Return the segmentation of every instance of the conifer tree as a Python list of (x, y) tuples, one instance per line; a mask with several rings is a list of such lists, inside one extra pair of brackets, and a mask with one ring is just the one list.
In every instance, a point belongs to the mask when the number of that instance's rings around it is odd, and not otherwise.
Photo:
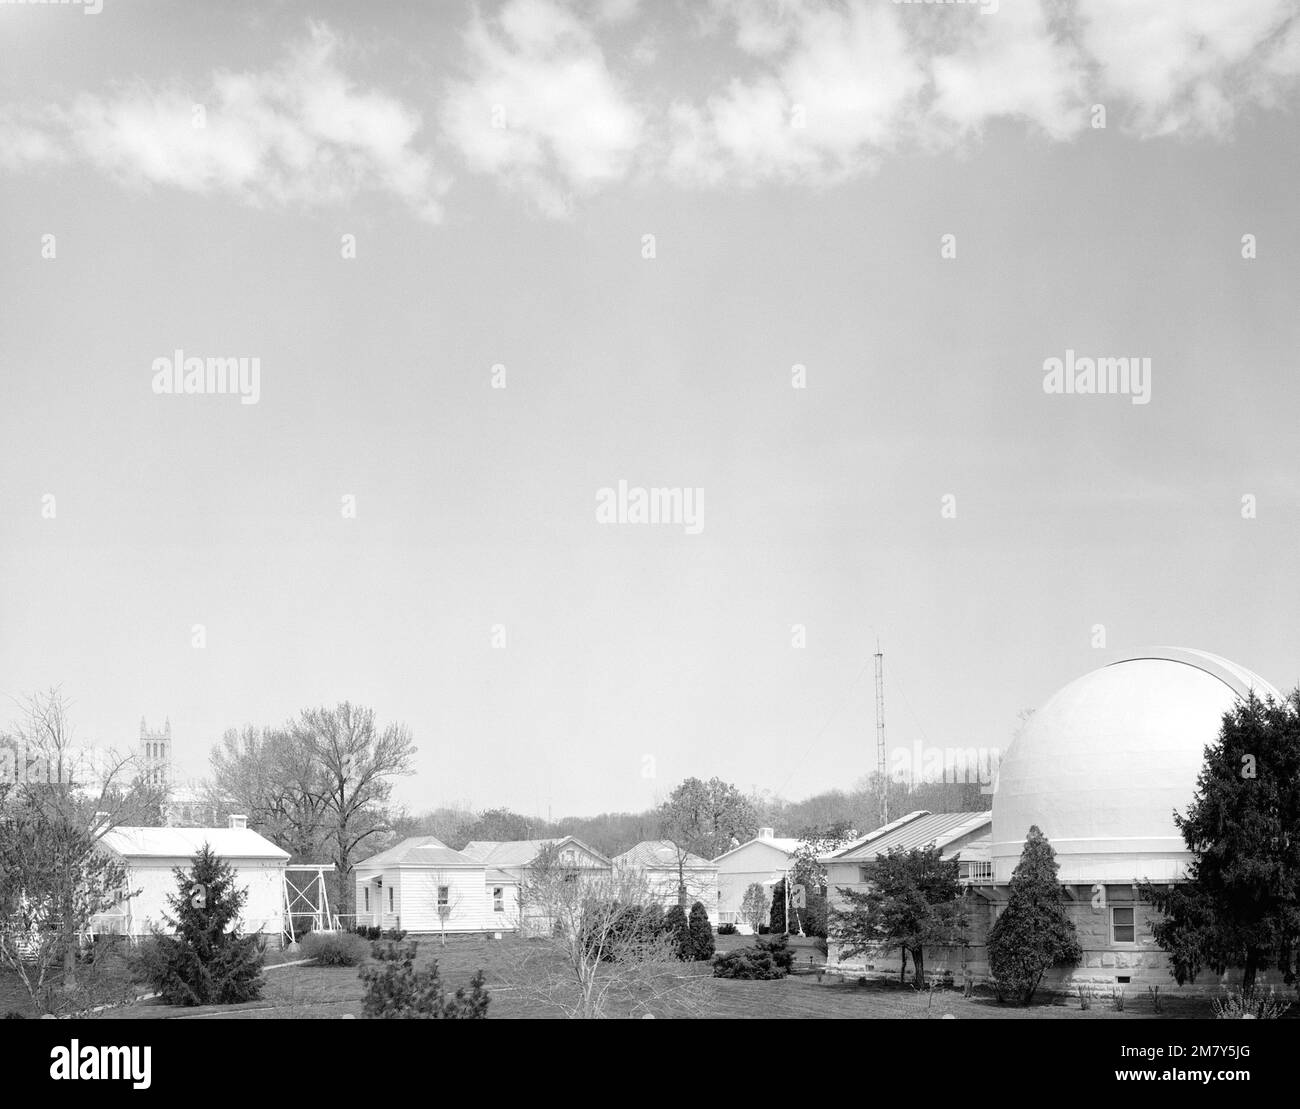
[(696, 901), (691, 907), (688, 923), (688, 942), (690, 958), (696, 961), (706, 961), (712, 959), (716, 947), (711, 924), (707, 912), (702, 902)]
[(1152, 924), (1153, 937), (1170, 955), (1170, 970), (1179, 984), (1192, 980), (1203, 967), (1222, 975), (1230, 966), (1242, 969), (1244, 991), (1252, 991), (1258, 970), (1276, 964), (1289, 984), (1295, 981), (1300, 955), (1300, 693), (1297, 689), (1281, 704), (1249, 696), (1225, 716), (1218, 740), (1207, 748), (1194, 799), (1186, 812), (1173, 817), (1193, 857), (1186, 882), (1170, 885), (1139, 884), (1139, 894), (1154, 905), (1160, 916)]
[(678, 958), (684, 960), (689, 959), (690, 943), (689, 924), (685, 910), (679, 905), (672, 905), (664, 915), (664, 931), (673, 943)]
[(1029, 1004), (1047, 969), (1052, 966), (1077, 963), (1082, 955), (1073, 924), (1066, 915), (1054, 850), (1039, 828), (1031, 825), (1019, 861), (1011, 877), (1008, 904), (990, 930), (987, 943), (989, 966), (999, 998), (1009, 995), (1025, 1005)]
[(259, 936), (242, 936), (237, 926), (248, 893), (237, 885), (234, 869), (204, 844), (196, 855), (190, 870), (173, 869), (178, 892), (167, 899), (171, 912), (166, 918), (172, 933), (156, 929), (142, 956), (147, 976), (165, 1003), (178, 1005), (235, 1004), (257, 999), (261, 992), (264, 945)]

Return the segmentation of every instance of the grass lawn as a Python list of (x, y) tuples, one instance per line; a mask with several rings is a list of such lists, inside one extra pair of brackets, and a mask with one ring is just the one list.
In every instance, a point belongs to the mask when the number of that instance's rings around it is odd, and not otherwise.
[[(1211, 1016), (1207, 1000), (1169, 998), (1162, 1014), (1155, 1014), (1148, 996), (1129, 995), (1125, 1012), (1112, 1011), (1109, 1002), (1095, 1001), (1091, 1009), (1081, 1012), (1077, 999), (1049, 999), (1028, 1009), (999, 1005), (990, 997), (964, 998), (959, 990), (924, 994), (896, 984), (873, 981), (868, 984), (827, 976), (821, 981), (805, 970), (814, 951), (811, 941), (795, 940), (797, 974), (770, 983), (707, 979), (706, 1016), (727, 1019), (809, 1018), (820, 1019), (938, 1019), (949, 1013), (960, 1019), (1033, 1019), (1141, 1020)], [(306, 965), (283, 965), (267, 971), (263, 999), (238, 1006), (179, 1008), (148, 1000), (106, 1011), (101, 1018), (218, 1019), (315, 1019), (362, 1015), (362, 990), (357, 968), (329, 968)], [(449, 937), (444, 947), (435, 936), (420, 939), (418, 965), (437, 959), (449, 990), (468, 983), (475, 970), (483, 967), (491, 997), (490, 1018), (542, 1018), (556, 1015), (511, 989), (504, 976), (510, 950), (526, 942), (510, 936), (499, 942), (480, 937)], [(31, 1012), (17, 983), (7, 972), (0, 976), (0, 1013), (9, 1007)], [(720, 951), (751, 943), (750, 937), (717, 936)], [(683, 967), (707, 974), (707, 966), (687, 964)], [(295, 956), (275, 953), (279, 964)]]

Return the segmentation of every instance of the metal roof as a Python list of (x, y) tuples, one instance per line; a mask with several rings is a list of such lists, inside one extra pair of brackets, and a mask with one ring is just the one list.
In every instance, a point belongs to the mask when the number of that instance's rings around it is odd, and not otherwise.
[(991, 823), (992, 811), (973, 812), (909, 814), (909, 818), (897, 823), (892, 829), (888, 826), (868, 841), (849, 846), (829, 857), (837, 861), (861, 858), (871, 859), (884, 854), (897, 847), (906, 850), (934, 845), (941, 849), (956, 840)]
[(791, 856), (799, 847), (803, 841), (794, 837), (765, 837), (758, 836), (736, 846), (719, 855), (713, 860), (715, 863), (754, 844), (763, 844), (774, 848)]
[(512, 841), (470, 841), (461, 852), (470, 859), (495, 867), (525, 867), (532, 863), (545, 846), (551, 845), (562, 846), (572, 844), (606, 865), (612, 862), (605, 856), (574, 836)]
[(101, 839), (103, 845), (125, 859), (159, 858), (172, 859), (189, 859), (195, 856), (205, 842), (216, 855), (229, 859), (257, 859), (287, 862), (291, 855), (255, 831), (247, 828), (207, 828), (119, 826), (105, 833)]
[[(615, 858), (615, 863), (646, 868), (663, 868), (675, 870), (678, 868), (678, 849), (671, 841), (659, 840), (641, 842)], [(686, 869), (704, 869), (717, 870), (716, 863), (691, 853), (686, 853), (684, 865)]]
[(358, 863), (356, 869), (378, 869), (403, 866), (467, 867), (482, 867), (481, 862), (451, 848), (433, 836), (417, 836), (404, 839), (387, 849)]

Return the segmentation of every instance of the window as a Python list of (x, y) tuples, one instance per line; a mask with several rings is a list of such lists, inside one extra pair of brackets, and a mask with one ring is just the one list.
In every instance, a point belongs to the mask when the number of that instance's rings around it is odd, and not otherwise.
[(365, 909), (368, 913), (370, 910), (370, 899), (369, 886), (364, 887), (364, 903)]
[(504, 912), (504, 887), (493, 887), (493, 908), (495, 912)]
[(440, 911), (446, 911), (449, 907), (449, 886), (438, 885), (437, 905)]
[(1112, 907), (1112, 943), (1135, 943), (1134, 907)]
[(866, 884), (870, 883), (870, 867), (866, 866), (859, 866), (859, 883)]
[(394, 903), (394, 891), (392, 886), (388, 886), (388, 909), (390, 913), (393, 911)]

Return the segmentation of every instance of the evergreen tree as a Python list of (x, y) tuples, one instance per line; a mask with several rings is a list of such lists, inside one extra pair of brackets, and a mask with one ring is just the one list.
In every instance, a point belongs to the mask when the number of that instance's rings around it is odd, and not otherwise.
[(360, 976), (365, 988), (363, 1011), (366, 1017), (374, 1019), (485, 1019), (490, 1001), (483, 970), (479, 969), (471, 978), (469, 992), (462, 986), (449, 996), (441, 979), (437, 961), (421, 971), (414, 968), (418, 945), (413, 942), (403, 945), (389, 941), (376, 952), (379, 966), (362, 968)]
[(715, 950), (715, 942), (712, 927), (706, 910), (701, 901), (696, 901), (691, 907), (688, 923), (688, 946), (690, 958), (696, 961), (707, 961), (713, 957)]
[(786, 905), (786, 886), (785, 879), (781, 878), (773, 887), (771, 906), (769, 916), (769, 926), (772, 934), (785, 933), (787, 924)]
[(242, 936), (238, 929), (239, 916), (248, 894), (237, 886), (234, 869), (204, 844), (194, 859), (189, 873), (180, 867), (173, 870), (178, 892), (167, 899), (172, 912), (166, 917), (173, 933), (156, 930), (141, 955), (147, 977), (166, 1003), (178, 1005), (236, 1004), (260, 997), (264, 945), (259, 936)]
[(924, 947), (929, 946), (950, 946), (964, 943), (967, 921), (963, 908), (958, 859), (943, 860), (941, 851), (933, 845), (904, 851), (900, 846), (866, 864), (868, 887), (865, 891), (846, 887), (838, 887), (850, 908), (834, 913), (830, 928), (843, 947), (842, 959), (861, 954), (900, 949), (903, 954), (900, 981), (905, 970), (907, 953), (913, 957), (915, 985), (924, 984)]
[(1192, 856), (1187, 882), (1157, 887), (1143, 882), (1138, 891), (1161, 915), (1152, 925), (1154, 939), (1170, 954), (1171, 972), (1179, 984), (1192, 980), (1206, 966), (1221, 976), (1229, 966), (1243, 969), (1243, 990), (1252, 991), (1258, 970), (1275, 962), (1288, 984), (1295, 981), (1300, 945), (1300, 689), (1280, 704), (1257, 699), (1253, 694), (1225, 715), (1218, 740), (1208, 747), (1192, 803), (1185, 814), (1173, 816)]
[(989, 966), (999, 997), (1009, 995), (1028, 1005), (1046, 970), (1051, 966), (1077, 963), (1082, 954), (1073, 924), (1065, 913), (1063, 894), (1057, 877), (1059, 868), (1049, 842), (1037, 826), (1030, 827), (1021, 856), (1010, 881), (1008, 903), (990, 931), (987, 942)]
[(664, 915), (664, 932), (672, 940), (678, 958), (685, 960), (689, 958), (690, 945), (689, 925), (685, 910), (679, 905), (672, 905)]

